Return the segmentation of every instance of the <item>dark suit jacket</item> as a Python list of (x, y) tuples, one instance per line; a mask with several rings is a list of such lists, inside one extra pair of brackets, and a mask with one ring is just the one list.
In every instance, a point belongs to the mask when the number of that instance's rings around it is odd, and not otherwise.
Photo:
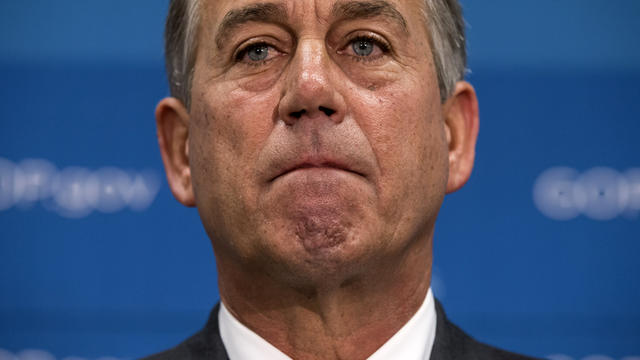
[[(508, 352), (477, 342), (452, 323), (448, 321), (441, 304), (436, 300), (437, 323), (435, 340), (431, 355), (431, 360), (534, 360), (532, 358)], [(218, 317), (219, 303), (212, 311), (208, 321), (202, 330), (172, 349), (143, 359), (145, 360), (229, 360), (219, 332)]]

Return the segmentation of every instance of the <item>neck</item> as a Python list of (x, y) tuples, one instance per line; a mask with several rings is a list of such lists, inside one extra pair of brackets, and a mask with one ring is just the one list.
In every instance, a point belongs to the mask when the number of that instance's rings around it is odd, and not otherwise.
[(371, 269), (333, 286), (322, 285), (302, 290), (269, 276), (266, 272), (245, 269), (224, 260), (224, 256), (218, 256), (219, 287), (222, 300), (231, 313), (242, 323), (287, 355), (296, 359), (363, 359), (372, 354), (399, 330), (416, 312), (424, 300), (430, 285), (431, 265), (432, 261), (431, 236), (410, 246), (399, 257), (372, 264)]

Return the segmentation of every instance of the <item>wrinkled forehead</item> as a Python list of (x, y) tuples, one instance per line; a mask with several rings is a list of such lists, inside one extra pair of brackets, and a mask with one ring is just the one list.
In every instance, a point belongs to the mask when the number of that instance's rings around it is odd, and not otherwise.
[(357, 18), (370, 18), (377, 17), (386, 19), (391, 23), (402, 26), (408, 32), (417, 26), (424, 30), (424, 0), (419, 0), (201, 0), (201, 24), (206, 32), (229, 31), (237, 24), (249, 21), (258, 21), (279, 22), (290, 26), (294, 29), (322, 24), (330, 25), (334, 22), (352, 17)]

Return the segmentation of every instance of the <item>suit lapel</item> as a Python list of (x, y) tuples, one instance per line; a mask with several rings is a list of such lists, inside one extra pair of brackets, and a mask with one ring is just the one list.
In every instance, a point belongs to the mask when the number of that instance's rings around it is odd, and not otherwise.
[(473, 350), (474, 341), (460, 329), (448, 320), (440, 302), (436, 299), (435, 301), (437, 318), (436, 335), (430, 359), (433, 360), (469, 360), (476, 359)]
[(218, 316), (220, 308), (220, 302), (213, 309), (207, 322), (204, 328), (201, 332), (201, 337), (199, 337), (202, 346), (199, 350), (202, 354), (197, 358), (220, 360), (229, 360), (227, 353), (220, 335)]

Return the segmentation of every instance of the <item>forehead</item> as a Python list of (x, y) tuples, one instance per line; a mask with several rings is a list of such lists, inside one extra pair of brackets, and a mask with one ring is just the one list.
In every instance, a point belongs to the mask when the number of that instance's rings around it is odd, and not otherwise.
[[(308, 25), (315, 23), (330, 23), (335, 20), (342, 19), (360, 10), (358, 17), (367, 17), (366, 11), (370, 12), (369, 16), (379, 16), (404, 22), (405, 27), (422, 24), (424, 9), (424, 0), (201, 0), (201, 13), (202, 24), (208, 27), (214, 27), (221, 24), (230, 17), (241, 15), (252, 17), (259, 21), (259, 16), (281, 17), (281, 21), (289, 24)], [(265, 14), (265, 9), (270, 12)]]

